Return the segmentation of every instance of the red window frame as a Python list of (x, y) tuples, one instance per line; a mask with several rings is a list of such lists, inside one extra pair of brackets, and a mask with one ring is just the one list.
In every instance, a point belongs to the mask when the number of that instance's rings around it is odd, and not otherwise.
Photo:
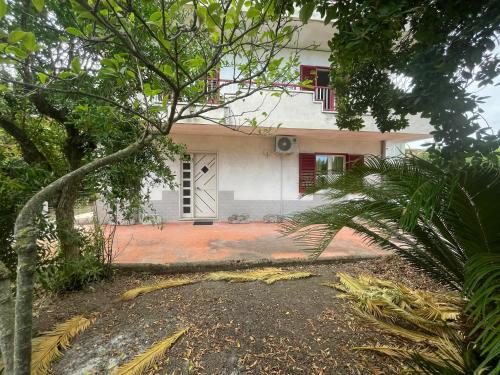
[(314, 153), (299, 153), (299, 192), (304, 193), (309, 187), (313, 186), (316, 182), (316, 155), (335, 155), (344, 156), (345, 160), (345, 170), (351, 169), (355, 162), (359, 160), (363, 160), (364, 155), (360, 154), (338, 153), (326, 152), (318, 152)]
[[(332, 69), (329, 67), (320, 66), (306, 65), (300, 65), (300, 80), (303, 81), (307, 79), (309, 79), (310, 75), (307, 75), (306, 71), (313, 71), (314, 69), (315, 73), (318, 69), (330, 71)], [(317, 75), (318, 74), (314, 73), (313, 88), (318, 87), (317, 84)], [(305, 87), (301, 87), (302, 90), (312, 91), (313, 89), (303, 86)]]

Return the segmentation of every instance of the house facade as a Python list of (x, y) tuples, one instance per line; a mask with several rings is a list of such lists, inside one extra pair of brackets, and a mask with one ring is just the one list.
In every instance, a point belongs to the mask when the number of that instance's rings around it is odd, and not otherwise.
[[(249, 214), (250, 220), (260, 221), (267, 215), (285, 215), (323, 203), (324, 199), (322, 194), (303, 196), (303, 192), (308, 185), (325, 175), (340, 172), (351, 167), (356, 161), (361, 162), (364, 155), (394, 156), (403, 151), (406, 142), (429, 138), (430, 127), (427, 120), (416, 116), (410, 118), (410, 126), (401, 132), (383, 133), (379, 132), (372, 117), (367, 113), (363, 130), (358, 132), (339, 130), (336, 125), (335, 94), (328, 86), (329, 62), (329, 50), (327, 44), (331, 31), (320, 19), (313, 19), (303, 28), (297, 45), (300, 50), (300, 79), (312, 82), (311, 87), (286, 83), (287, 92), (280, 95), (274, 95), (274, 90), (266, 90), (213, 111), (212, 117), (230, 118), (226, 127), (199, 118), (174, 125), (170, 135), (174, 141), (185, 145), (189, 155), (186, 159), (172, 162), (170, 166), (176, 177), (176, 188), (170, 189), (165, 186), (152, 186), (150, 195), (152, 209), (138, 219), (142, 222), (166, 222), (182, 220), (208, 219), (224, 221), (233, 215)], [(229, 72), (222, 68), (211, 83), (215, 85), (224, 80)], [(220, 90), (220, 98), (212, 99), (217, 101), (231, 96), (231, 86)], [(251, 116), (265, 131), (257, 131), (246, 124)], [(313, 50), (303, 47), (313, 43), (317, 45)], [(249, 108), (258, 108), (247, 115)], [(298, 53), (291, 48), (289, 53)], [(283, 87), (277, 82), (277, 89)]]

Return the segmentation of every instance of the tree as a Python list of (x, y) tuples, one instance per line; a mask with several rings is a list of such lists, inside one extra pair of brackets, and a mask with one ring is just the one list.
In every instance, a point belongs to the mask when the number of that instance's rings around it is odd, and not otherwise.
[(325, 23), (331, 22), (334, 29), (330, 43), (331, 53), (331, 83), (336, 92), (338, 116), (337, 123), (340, 129), (360, 130), (363, 125), (362, 115), (370, 111), (382, 132), (404, 129), (408, 124), (408, 114), (421, 114), (431, 121), (435, 143), (429, 148), (432, 155), (437, 158), (462, 164), (469, 158), (474, 157), (477, 161), (486, 156), (491, 162), (497, 162), (494, 152), (499, 146), (500, 136), (481, 126), (481, 97), (471, 92), (471, 87), (491, 84), (500, 71), (499, 57), (494, 54), (500, 22), (500, 2), (495, 0), (488, 1), (446, 0), (330, 1), (303, 0), (292, 2), (301, 6), (301, 19), (306, 22), (316, 8), (325, 18)]
[[(238, 1), (160, 1), (136, 2), (111, 0), (96, 2), (80, 0), (73, 3), (71, 11), (64, 18), (57, 11), (63, 2), (49, 1), (44, 8), (41, 1), (32, 2), (47, 24), (47, 28), (54, 28), (52, 21), (56, 18), (65, 29), (56, 28), (58, 37), (77, 36), (81, 44), (69, 66), (52, 71), (36, 66), (34, 72), (39, 78), (39, 83), (28, 83), (21, 77), (0, 77), (3, 92), (12, 92), (19, 87), (37, 92), (48, 93), (62, 99), (69, 97), (79, 101), (77, 109), (86, 112), (79, 119), (79, 126), (96, 125), (86, 121), (86, 116), (96, 110), (86, 100), (92, 99), (99, 103), (99, 110), (120, 121), (108, 123), (112, 128), (136, 123), (140, 130), (129, 139), (118, 136), (119, 149), (110, 150), (97, 144), (95, 157), (91, 160), (83, 160), (81, 165), (59, 177), (32, 196), (19, 212), (15, 227), (15, 247), (18, 259), (15, 309), (7, 287), (6, 274), (1, 264), (0, 345), (7, 374), (26, 374), (30, 373), (33, 276), (38, 232), (33, 221), (42, 204), (72, 184), (103, 168), (114, 166), (151, 146), (152, 143), (168, 135), (174, 123), (200, 117), (229, 126), (224, 116), (217, 115), (218, 111), (228, 104), (273, 86), (274, 82), (294, 79), (294, 59), (285, 62), (278, 54), (290, 43), (295, 27), (289, 24), (289, 13), (283, 13), (277, 2), (259, 1), (248, 2)], [(35, 50), (51, 47), (37, 44), (37, 34), (22, 28), (22, 23), (20, 29), (9, 31), (7, 42), (0, 45), (5, 65), (27, 64)], [(207, 84), (217, 68), (232, 72), (231, 77), (219, 85)], [(82, 55), (90, 51), (95, 53), (96, 61), (89, 66), (81, 65)], [(210, 98), (224, 90), (232, 90), (232, 95), (225, 95), (219, 103), (210, 103)], [(5, 4), (2, 0), (0, 8), (5, 14)], [(74, 23), (64, 24), (69, 17)]]
[[(38, 169), (46, 171), (45, 177), (53, 180), (77, 168), (98, 155), (97, 146), (107, 148), (108, 152), (121, 147), (125, 141), (135, 139), (141, 128), (138, 122), (113, 114), (97, 100), (90, 97), (82, 98), (34, 88), (34, 84), (46, 84), (51, 79), (45, 72), (58, 76), (57, 88), (62, 89), (72, 89), (76, 82), (81, 89), (96, 84), (96, 77), (89, 75), (77, 75), (82, 66), (92, 66), (97, 63), (99, 50), (94, 46), (85, 47), (78, 37), (62, 31), (68, 23), (73, 26), (70, 3), (53, 3), (51, 10), (57, 17), (51, 19), (48, 13), (37, 14), (36, 10), (27, 3), (12, 3), (9, 14), (12, 16), (2, 21), (11, 41), (17, 38), (29, 52), (29, 56), (23, 60), (24, 50), (15, 50), (8, 64), (3, 64), (0, 74), (6, 80), (23, 82), (0, 94), (0, 128), (10, 137), (3, 137), (4, 145), (13, 144), (26, 163), (25, 170)], [(122, 170), (126, 162), (133, 178), (123, 179), (106, 190), (106, 195), (110, 200), (123, 199), (125, 191), (129, 201), (137, 202), (145, 199), (142, 180), (155, 179), (165, 183), (171, 183), (171, 174), (164, 162), (180, 149), (163, 141), (154, 143), (143, 150), (140, 155), (122, 162)], [(74, 206), (79, 196), (93, 193), (95, 179), (87, 177), (67, 184), (51, 198), (51, 203), (55, 208), (56, 227), (62, 256), (74, 258), (79, 256), (80, 236), (74, 228)], [(8, 221), (26, 199), (8, 207), (4, 206), (1, 214), (6, 227), (2, 234), (4, 244), (2, 254), (11, 253), (11, 240), (14, 220)], [(121, 121), (123, 126), (113, 127), (112, 122)], [(43, 186), (32, 180), (30, 186)], [(16, 45), (10, 45), (6, 48), (13, 49)], [(25, 33), (20, 27), (31, 31)], [(36, 44), (32, 40), (37, 35)], [(5, 164), (5, 173), (9, 174)]]

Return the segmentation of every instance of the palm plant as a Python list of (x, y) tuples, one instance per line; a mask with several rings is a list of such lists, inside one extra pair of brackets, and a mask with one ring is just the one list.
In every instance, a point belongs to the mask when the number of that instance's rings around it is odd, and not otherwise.
[(464, 282), (464, 269), (466, 261), (475, 254), (500, 254), (500, 225), (497, 219), (500, 212), (500, 170), (493, 167), (469, 167), (454, 173), (447, 172), (427, 161), (415, 157), (384, 159), (376, 157), (366, 157), (364, 164), (357, 165), (347, 173), (333, 177), (326, 182), (316, 186), (307, 193), (324, 190), (330, 203), (295, 214), (285, 221), (282, 230), (304, 244), (306, 250), (311, 251), (313, 256), (319, 256), (341, 228), (349, 227), (369, 241), (383, 248), (397, 253), (441, 283), (456, 290), (462, 290)]
[[(450, 172), (417, 157), (385, 159), (369, 156), (365, 161), (341, 176), (336, 176), (313, 188), (309, 192), (324, 191), (329, 200), (327, 204), (292, 215), (284, 223), (283, 232), (304, 243), (305, 249), (312, 252), (312, 257), (319, 256), (341, 228), (350, 227), (367, 241), (399, 255), (440, 283), (452, 289), (460, 291), (469, 302), (464, 312), (471, 328), (467, 339), (471, 341), (464, 353), (478, 357), (478, 368), (485, 373), (500, 374), (500, 302), (500, 169), (490, 165), (472, 165)], [(424, 368), (425, 364), (421, 363), (419, 368)]]

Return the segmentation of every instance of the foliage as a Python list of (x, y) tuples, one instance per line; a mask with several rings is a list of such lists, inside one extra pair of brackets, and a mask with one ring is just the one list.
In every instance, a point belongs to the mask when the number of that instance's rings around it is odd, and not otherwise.
[(116, 370), (115, 375), (140, 375), (148, 373), (148, 369), (152, 368), (157, 361), (164, 356), (166, 352), (178, 339), (188, 331), (189, 327), (187, 327), (178, 331), (171, 336), (155, 344), (143, 353), (137, 355), (134, 359), (120, 367)]
[[(94, 221), (92, 229), (78, 231), (78, 238), (80, 242), (81, 256), (74, 258), (68, 258), (61, 254), (57, 254), (51, 258), (46, 259), (39, 267), (37, 280), (43, 289), (48, 291), (57, 293), (84, 289), (88, 284), (102, 280), (111, 278), (113, 274), (112, 266), (113, 256), (113, 249), (114, 227), (107, 234), (97, 221)], [(51, 252), (54, 253), (53, 247)]]
[(140, 295), (154, 291), (158, 290), (171, 288), (173, 287), (191, 284), (197, 282), (197, 279), (185, 278), (181, 278), (179, 279), (172, 279), (161, 281), (151, 285), (136, 288), (129, 290), (122, 294), (123, 295), (119, 298), (123, 301), (125, 301), (133, 299)]
[[(285, 233), (291, 234), (317, 256), (325, 249), (339, 230), (346, 225), (363, 236), (368, 242), (376, 244), (387, 250), (396, 252), (415, 266), (445, 285), (460, 291), (464, 283), (464, 268), (466, 261), (476, 254), (492, 254), (500, 252), (500, 234), (498, 230), (497, 218), (500, 211), (500, 202), (497, 198), (500, 191), (500, 170), (492, 167), (471, 166), (454, 173), (442, 169), (427, 161), (415, 157), (387, 159), (367, 157), (364, 164), (357, 165), (349, 172), (313, 189), (325, 190), (330, 203), (298, 213), (287, 220), (283, 228)], [(345, 197), (352, 193), (356, 195), (350, 199)]]
[(8, 137), (0, 131), (0, 144), (4, 147), (0, 147), (0, 259), (11, 271), (15, 270), (16, 255), (12, 247), (15, 217), (20, 208), (38, 188), (50, 180), (48, 173), (44, 170), (35, 166), (31, 166), (22, 159), (17, 152), (15, 145), (9, 142)]
[(500, 134), (494, 134), (490, 129), (480, 126), (482, 110), (478, 107), (485, 99), (472, 91), (483, 86), (492, 84), (500, 72), (500, 57), (493, 52), (498, 43), (497, 35), (500, 30), (500, 3), (496, 1), (442, 0), (395, 0), (331, 1), (300, 0), (286, 1), (289, 5), (296, 4), (302, 7), (300, 14), (303, 21), (307, 22), (315, 6), (324, 18), (335, 30), (329, 43), (331, 51), (331, 82), (336, 92), (337, 124), (341, 129), (358, 130), (363, 126), (362, 115), (370, 111), (382, 132), (404, 129), (408, 124), (409, 115), (421, 114), (431, 121), (435, 143), (429, 148), (435, 160), (438, 156), (462, 164), (469, 157), (479, 160), (486, 156), (492, 162), (497, 162), (494, 152), (499, 146)]
[(310, 277), (314, 275), (310, 272), (294, 271), (287, 271), (277, 268), (265, 268), (261, 269), (237, 272), (223, 271), (208, 273), (203, 280), (212, 281), (246, 282), (255, 281), (261, 281), (269, 285), (281, 280), (290, 280)]
[(465, 271), (467, 276), (464, 288), (465, 295), (470, 298), (465, 312), (470, 320), (475, 323), (470, 335), (477, 351), (480, 352), (481, 362), (478, 368), (483, 369), (490, 368), (489, 374), (495, 375), (500, 373), (500, 267), (500, 254), (479, 254), (474, 256), (467, 262)]
[[(401, 359), (418, 373), (425, 373), (419, 365), (450, 370), (449, 374), (466, 374), (471, 364), (465, 363), (462, 353), (463, 348), (460, 321), (460, 316), (465, 302), (457, 295), (451, 295), (447, 293), (435, 293), (419, 290), (413, 290), (401, 284), (383, 280), (368, 276), (353, 277), (346, 274), (338, 274), (341, 283), (335, 284), (326, 284), (340, 290), (345, 293), (337, 297), (348, 298), (356, 302), (357, 312), (361, 319), (384, 331), (405, 339), (410, 345), (400, 347), (379, 345), (359, 347), (355, 349), (371, 350)], [(418, 359), (416, 365), (414, 358)]]
[[(0, 75), (6, 86), (0, 90), (0, 127), (8, 136), (1, 139), (2, 146), (8, 147), (32, 169), (44, 174), (45, 180), (30, 178), (32, 193), (50, 182), (90, 161), (114, 152), (136, 140), (144, 129), (138, 120), (101, 100), (87, 96), (69, 95), (65, 92), (76, 87), (106, 94), (113, 88), (114, 80), (99, 79), (93, 74), (76, 74), (89, 66), (89, 72), (93, 71), (92, 66), (102, 58), (100, 47), (84, 45), (77, 36), (64, 33), (64, 27), (76, 25), (71, 13), (72, 8), (69, 2), (47, 1), (43, 13), (19, 3), (9, 6), (9, 16), (0, 21), (1, 30), (8, 35), (18, 32), (20, 27), (29, 28), (30, 32), (23, 35), (36, 35), (36, 46), (32, 46), (10, 42), (1, 46), (2, 64), (0, 70)], [(72, 213), (76, 200), (101, 193), (115, 213), (118, 205), (128, 215), (136, 214), (149, 197), (148, 182), (171, 184), (174, 178), (167, 164), (182, 148), (169, 140), (158, 140), (117, 166), (97, 172), (90, 176), (74, 182), (75, 187), (62, 190), (48, 202), (54, 207), (58, 225), (57, 230), (62, 251), (73, 247), (71, 240), (78, 236), (73, 227)], [(13, 206), (4, 213), (8, 224), (12, 227), (17, 211)], [(119, 90), (115, 95), (121, 99), (125, 95), (135, 96), (136, 89)], [(15, 181), (22, 185), (25, 175), (15, 175), (13, 170), (6, 170)], [(29, 195), (17, 201), (19, 209), (27, 200)], [(23, 52), (17, 49), (23, 49), (31, 58), (23, 58)], [(33, 87), (41, 84), (46, 91)], [(12, 85), (11, 81), (17, 81), (19, 85)]]
[[(292, 36), (298, 26), (291, 23), (291, 12), (283, 12), (279, 1), (242, 1), (208, 0), (188, 2), (172, 0), (136, 1), (110, 0), (97, 2), (82, 0), (71, 1), (47, 0), (43, 2), (37, 0), (35, 7), (29, 2), (11, 2), (0, 10), (0, 30), (5, 37), (0, 42), (0, 124), (17, 142), (25, 160), (42, 165), (54, 174), (52, 182), (42, 187), (23, 205), (16, 218), (15, 235), (18, 260), (16, 304), (9, 298), (2, 302), (0, 341), (6, 360), (8, 374), (24, 374), (29, 372), (36, 242), (39, 233), (34, 224), (34, 215), (47, 200), (55, 204), (58, 235), (62, 252), (67, 255), (80, 253), (74, 234), (72, 210), (89, 177), (107, 169), (122, 174), (117, 180), (124, 180), (124, 171), (134, 186), (131, 190), (115, 189), (121, 196), (140, 191), (135, 176), (145, 170), (153, 179), (152, 166), (138, 168), (138, 155), (158, 145), (157, 140), (169, 137), (173, 124), (206, 121), (241, 130), (234, 118), (243, 114), (230, 114), (222, 109), (231, 103), (272, 87), (275, 82), (296, 79), (295, 59), (284, 60), (280, 54), (293, 40)], [(229, 72), (227, 80), (217, 87), (209, 86), (208, 81), (219, 68)], [(46, 147), (39, 146), (30, 135), (47, 128), (54, 137), (48, 137)], [(61, 285), (80, 285), (100, 272), (96, 266), (91, 275), (84, 274), (75, 281), (62, 277)], [(123, 162), (130, 162), (129, 169), (112, 168)], [(224, 94), (218, 104), (210, 101), (220, 93)], [(242, 125), (259, 126), (257, 122), (249, 121)], [(162, 152), (157, 152), (162, 158), (158, 163), (166, 161)], [(245, 108), (245, 114), (258, 109)], [(169, 176), (163, 167), (159, 172)], [(9, 323), (16, 320), (16, 329)], [(55, 150), (56, 157), (47, 154)], [(147, 155), (141, 160), (149, 161)]]

